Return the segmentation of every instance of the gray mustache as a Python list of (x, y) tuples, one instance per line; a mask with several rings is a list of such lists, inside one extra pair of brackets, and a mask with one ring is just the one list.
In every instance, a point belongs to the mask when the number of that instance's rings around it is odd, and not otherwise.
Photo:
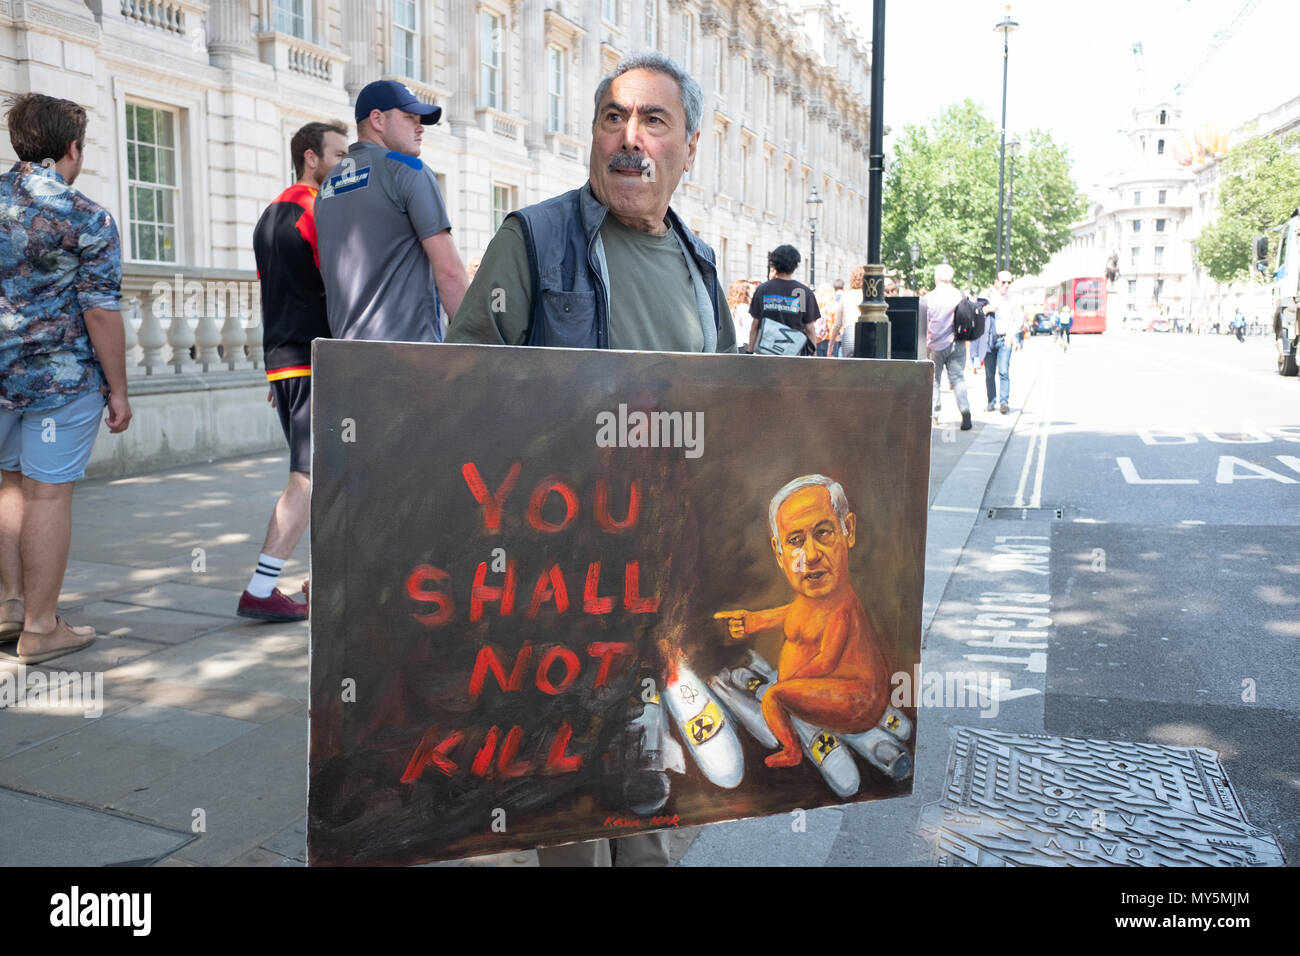
[(619, 152), (612, 156), (607, 167), (608, 171), (627, 170), (643, 171), (646, 164), (646, 158), (632, 153)]

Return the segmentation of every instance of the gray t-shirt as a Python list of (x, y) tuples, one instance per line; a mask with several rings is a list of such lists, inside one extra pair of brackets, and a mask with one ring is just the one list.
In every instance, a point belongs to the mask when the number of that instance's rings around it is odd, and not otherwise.
[[(704, 350), (704, 335), (699, 320), (692, 276), (679, 243), (671, 232), (657, 237), (628, 227), (609, 214), (600, 229), (611, 286), (610, 301), (609, 345), (611, 349), (683, 352)], [(447, 335), (450, 342), (523, 345), (527, 342), (531, 300), (530, 280), (522, 228), (515, 218), (508, 218), (492, 239)], [(735, 351), (734, 325), (724, 313), (715, 351)]]
[(335, 338), (428, 342), (441, 341), (435, 302), (434, 273), (421, 241), (451, 227), (433, 172), (418, 159), (364, 141), (350, 145), (348, 156), (330, 172), (315, 203), (320, 269), (325, 285), (328, 324)]

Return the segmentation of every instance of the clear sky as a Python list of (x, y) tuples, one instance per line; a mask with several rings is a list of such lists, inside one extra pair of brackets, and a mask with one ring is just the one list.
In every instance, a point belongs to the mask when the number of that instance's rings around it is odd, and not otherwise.
[[(1142, 41), (1147, 97), (1164, 94), (1182, 108), (1188, 125), (1215, 120), (1227, 130), (1300, 94), (1296, 49), (1300, 49), (1300, 0), (1261, 0), (1178, 99), (1173, 97), (1174, 84), (1191, 77), (1213, 43), (1216, 33), (1227, 28), (1248, 0), (1021, 0), (1009, 12), (1021, 27), (1010, 35), (1007, 119), (1009, 135), (1021, 129), (1043, 128), (1069, 150), (1077, 183), (1085, 189), (1125, 159), (1126, 140), (1119, 136), (1138, 98), (1138, 74), (1132, 45)], [(885, 124), (900, 132), (905, 125), (928, 122), (947, 105), (970, 96), (997, 125), (1001, 111), (1002, 77), (1001, 34), (993, 28), (1004, 16), (1005, 4), (980, 0), (887, 0), (884, 113)], [(870, 39), (872, 0), (839, 0), (839, 5)]]

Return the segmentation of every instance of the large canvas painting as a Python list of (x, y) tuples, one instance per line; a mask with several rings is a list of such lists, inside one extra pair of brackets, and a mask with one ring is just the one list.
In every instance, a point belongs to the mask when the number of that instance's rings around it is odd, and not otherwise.
[(407, 864), (700, 824), (908, 794), (916, 744), (914, 711), (891, 699), (892, 678), (919, 663), (930, 430), (930, 363), (317, 341), (314, 358), (309, 859), (315, 865)]

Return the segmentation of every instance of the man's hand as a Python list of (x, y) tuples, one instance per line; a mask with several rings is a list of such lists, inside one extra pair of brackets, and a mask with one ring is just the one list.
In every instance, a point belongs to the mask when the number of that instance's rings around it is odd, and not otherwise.
[(132, 413), (126, 393), (114, 391), (109, 394), (107, 405), (107, 414), (105, 420), (110, 432), (114, 434), (121, 433), (127, 429), (132, 417)]
[(746, 637), (746, 618), (750, 612), (742, 609), (717, 612), (714, 616), (714, 620), (726, 620), (729, 636), (734, 639), (740, 639)]
[(273, 387), (268, 386), (268, 394), (267, 398), (268, 404), (270, 404), (272, 408), (275, 408), (276, 406)]

